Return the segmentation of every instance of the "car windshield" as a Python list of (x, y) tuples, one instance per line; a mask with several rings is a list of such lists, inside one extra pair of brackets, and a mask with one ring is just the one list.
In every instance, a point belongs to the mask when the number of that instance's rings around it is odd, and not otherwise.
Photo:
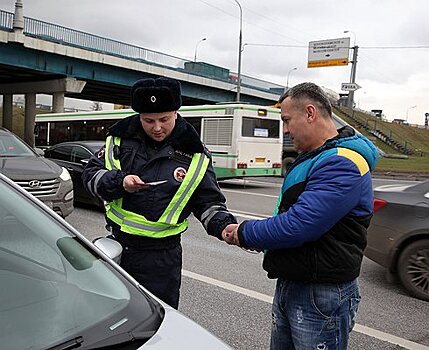
[(35, 156), (35, 153), (25, 144), (13, 135), (11, 134), (5, 134), (1, 133), (0, 136), (0, 157), (28, 156)]
[(0, 323), (2, 347), (9, 350), (18, 349), (48, 348), (57, 344), (61, 344), (69, 339), (82, 339), (85, 344), (97, 344), (102, 338), (105, 346), (105, 339), (126, 339), (132, 334), (131, 330), (149, 334), (158, 328), (161, 321), (160, 305), (125, 278), (111, 265), (102, 259), (89, 249), (84, 241), (77, 236), (64, 224), (14, 188), (0, 176)]

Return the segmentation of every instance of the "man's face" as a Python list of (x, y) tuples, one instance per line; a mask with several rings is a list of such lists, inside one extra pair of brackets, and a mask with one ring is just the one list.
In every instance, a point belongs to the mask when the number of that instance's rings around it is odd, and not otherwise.
[(310, 125), (308, 121), (306, 107), (305, 103), (301, 101), (293, 100), (288, 96), (281, 104), (281, 117), (283, 121), (283, 131), (289, 135), (297, 151), (307, 151), (311, 150), (309, 146), (311, 142), (310, 131)]
[(172, 112), (150, 113), (140, 113), (140, 120), (143, 128), (147, 135), (154, 140), (159, 142), (164, 140), (166, 138), (171, 134), (174, 128), (177, 115), (177, 111), (170, 111)]

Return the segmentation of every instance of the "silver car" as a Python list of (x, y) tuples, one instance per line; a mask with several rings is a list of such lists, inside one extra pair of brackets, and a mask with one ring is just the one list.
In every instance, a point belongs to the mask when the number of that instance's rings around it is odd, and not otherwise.
[(16, 183), (41, 200), (47, 205), (61, 216), (66, 218), (73, 210), (73, 197), (74, 197), (72, 180), (67, 169), (56, 164), (52, 161), (43, 157), (37, 153), (28, 145), (17, 136), (6, 129), (0, 127), (0, 173), (6, 175)]
[(429, 180), (411, 185), (388, 185), (380, 186), (374, 189), (374, 216), (368, 231), (368, 244), (364, 255), (388, 269), (389, 277), (398, 276), (401, 282), (410, 294), (418, 298), (429, 301)]
[(9, 350), (34, 349), (146, 349), (150, 350), (167, 349), (231, 349), (227, 345), (191, 320), (156, 298), (117, 265), (112, 259), (120, 259), (121, 247), (118, 242), (105, 238), (98, 239), (94, 244), (90, 242), (40, 201), (29, 194), (0, 173), (0, 348)]

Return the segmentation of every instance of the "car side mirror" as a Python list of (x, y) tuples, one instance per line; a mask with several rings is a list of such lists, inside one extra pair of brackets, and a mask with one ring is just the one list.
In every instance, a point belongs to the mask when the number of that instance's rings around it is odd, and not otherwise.
[(98, 248), (105, 254), (114, 261), (119, 264), (120, 262), (122, 252), (123, 248), (119, 242), (113, 239), (105, 237), (100, 237), (93, 240), (93, 244)]
[(34, 149), (36, 153), (37, 155), (38, 153), (38, 155), (43, 157), (44, 155), (44, 150), (40, 148), (36, 147)]

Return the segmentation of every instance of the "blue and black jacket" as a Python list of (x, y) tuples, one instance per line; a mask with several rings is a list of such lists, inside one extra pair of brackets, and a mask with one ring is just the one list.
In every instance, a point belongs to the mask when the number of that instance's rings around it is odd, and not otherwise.
[(268, 219), (243, 222), (239, 228), (239, 239), (242, 246), (266, 250), (262, 267), (268, 272), (268, 277), (322, 283), (338, 283), (352, 280), (359, 275), (364, 250), (366, 246), (366, 230), (369, 225), (373, 210), (373, 201), (372, 182), (370, 173), (375, 167), (378, 157), (378, 151), (370, 141), (347, 126), (339, 130), (339, 136), (329, 140), (320, 148), (300, 155), (287, 172), (274, 216)]

